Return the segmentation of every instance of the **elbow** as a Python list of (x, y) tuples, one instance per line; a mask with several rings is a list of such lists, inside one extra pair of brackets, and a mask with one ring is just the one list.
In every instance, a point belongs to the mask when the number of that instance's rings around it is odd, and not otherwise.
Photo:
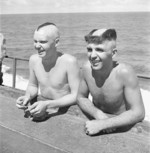
[(72, 94), (72, 105), (78, 104), (77, 103), (77, 94)]
[(144, 120), (145, 116), (145, 110), (143, 110), (143, 112), (142, 110), (140, 114), (139, 112), (139, 120), (142, 121)]
[(138, 111), (137, 110), (136, 117), (137, 122), (140, 122), (144, 120), (145, 116), (145, 109), (142, 109)]
[(142, 121), (145, 119), (145, 108), (143, 104), (143, 108), (142, 106), (139, 112), (139, 120)]

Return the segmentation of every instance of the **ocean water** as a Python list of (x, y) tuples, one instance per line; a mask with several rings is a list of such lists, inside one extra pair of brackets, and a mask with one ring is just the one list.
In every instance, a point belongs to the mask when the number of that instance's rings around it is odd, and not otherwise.
[[(61, 36), (59, 45), (58, 50), (62, 52), (71, 54), (77, 57), (81, 66), (87, 57), (86, 54), (86, 44), (83, 37), (93, 29), (98, 28), (115, 28), (117, 32), (117, 44), (118, 54), (117, 59), (121, 62), (128, 63), (133, 66), (137, 74), (148, 76), (150, 77), (150, 17), (150, 13), (142, 13), (138, 12), (134, 13), (127, 12), (129, 13), (80, 13), (46, 14), (22, 14), (12, 15), (12, 14), (0, 16), (0, 30), (5, 36), (7, 40), (7, 52), (8, 56), (15, 57), (24, 58), (28, 59), (32, 54), (37, 53), (33, 46), (33, 34), (37, 26), (45, 22), (51, 22), (55, 23), (58, 27), (60, 31)], [(17, 74), (22, 77), (28, 79), (29, 74), (28, 71), (28, 63), (17, 61)], [(12, 60), (8, 59), (5, 59), (3, 64), (11, 68), (6, 73), (12, 73)]]

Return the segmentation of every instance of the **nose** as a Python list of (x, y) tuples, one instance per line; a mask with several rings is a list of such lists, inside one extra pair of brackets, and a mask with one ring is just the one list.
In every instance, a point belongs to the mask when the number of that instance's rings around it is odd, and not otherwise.
[(40, 43), (38, 42), (35, 43), (35, 48), (38, 49), (41, 47)]
[(91, 53), (91, 59), (93, 60), (97, 58), (97, 55), (95, 51), (93, 50)]

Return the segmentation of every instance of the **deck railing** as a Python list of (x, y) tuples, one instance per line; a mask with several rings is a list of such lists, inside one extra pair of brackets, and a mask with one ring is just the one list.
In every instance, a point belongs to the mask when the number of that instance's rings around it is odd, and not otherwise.
[[(29, 61), (29, 59), (20, 58), (16, 57), (12, 57), (9, 56), (5, 57), (13, 60), (13, 72), (12, 83), (12, 87), (15, 88), (16, 84), (16, 72), (17, 60), (24, 61)], [(150, 77), (148, 76), (138, 75), (139, 78), (146, 79), (150, 79)]]
[(15, 57), (6, 56), (8, 57), (5, 57), (13, 60), (13, 69), (12, 67), (13, 71), (12, 83), (12, 87), (15, 88), (16, 84), (16, 72), (17, 62), (18, 60), (23, 61), (30, 61), (27, 59)]

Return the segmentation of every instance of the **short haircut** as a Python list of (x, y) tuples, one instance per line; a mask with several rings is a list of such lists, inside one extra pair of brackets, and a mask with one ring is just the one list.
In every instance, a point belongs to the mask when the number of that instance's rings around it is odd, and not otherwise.
[(94, 35), (92, 34), (96, 31), (100, 29), (95, 29), (93, 30), (89, 33), (89, 34), (85, 36), (85, 41), (88, 43), (100, 44), (105, 41), (108, 40), (108, 41), (115, 40), (117, 39), (117, 35), (115, 29), (108, 29), (101, 34), (100, 36)]
[(44, 23), (38, 26), (37, 31), (43, 27), (51, 25), (56, 26), (55, 24), (50, 22), (45, 22), (47, 23)]

